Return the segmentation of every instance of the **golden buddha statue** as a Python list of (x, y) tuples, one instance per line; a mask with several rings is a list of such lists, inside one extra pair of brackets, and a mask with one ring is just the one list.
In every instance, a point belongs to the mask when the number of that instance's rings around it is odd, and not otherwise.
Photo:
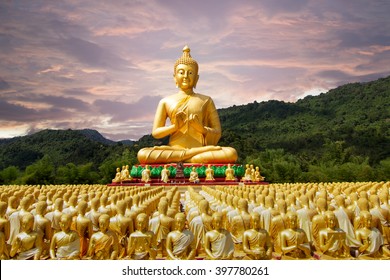
[(52, 238), (52, 231), (51, 224), (50, 220), (45, 217), (46, 212), (47, 208), (47, 204), (46, 201), (39, 201), (36, 205), (36, 213), (35, 217), (34, 230), (38, 232), (42, 237), (43, 238), (42, 243), (42, 253), (41, 258), (45, 259), (49, 257), (50, 242)]
[(121, 183), (122, 177), (121, 169), (119, 168), (120, 167), (116, 168), (116, 174), (114, 178), (113, 180), (112, 178), (112, 183)]
[(205, 234), (204, 247), (206, 254), (208, 259), (215, 260), (229, 260), (233, 259), (234, 249), (234, 244), (230, 232), (223, 228), (223, 217), (221, 212), (215, 212), (212, 217), (213, 229), (209, 231)]
[(89, 244), (88, 253), (88, 257), (95, 260), (107, 260), (109, 259), (114, 260), (118, 258), (118, 239), (116, 233), (110, 230), (109, 231), (110, 216), (107, 214), (102, 214), (99, 218), (99, 231), (93, 234), (90, 240)]
[(287, 205), (286, 201), (282, 199), (278, 199), (277, 202), (277, 206), (279, 213), (278, 215), (272, 217), (270, 230), (269, 232), (271, 239), (271, 241), (273, 244), (275, 255), (278, 257), (280, 257), (282, 253), (281, 248), (280, 232), (286, 229), (287, 227), (287, 220), (286, 216), (287, 210)]
[(166, 253), (165, 244), (166, 246), (166, 239), (169, 232), (173, 229), (174, 219), (167, 215), (169, 203), (165, 200), (160, 200), (158, 205), (158, 209), (159, 215), (150, 219), (149, 224), (149, 230), (153, 231), (156, 241), (156, 245), (159, 252), (164, 257)]
[(169, 179), (170, 172), (168, 168), (167, 169), (167, 165), (164, 165), (164, 167), (161, 172), (161, 181), (165, 183), (168, 183)]
[(236, 179), (234, 175), (234, 169), (232, 168), (230, 163), (229, 163), (225, 171), (225, 181), (235, 181)]
[(148, 216), (144, 213), (139, 213), (136, 218), (136, 230), (130, 235), (129, 239), (127, 252), (130, 259), (138, 260), (142, 260), (155, 259), (157, 251), (156, 248), (155, 236), (153, 231), (148, 231)]
[(117, 213), (114, 217), (110, 218), (110, 229), (116, 233), (118, 238), (118, 252), (119, 258), (125, 257), (128, 243), (128, 237), (134, 230), (134, 224), (133, 220), (129, 217), (125, 217), (126, 207), (126, 203), (123, 199), (117, 203)]
[(306, 259), (311, 257), (311, 250), (306, 233), (302, 229), (298, 228), (298, 215), (294, 212), (288, 212), (286, 215), (287, 228), (280, 233), (281, 243), (282, 259)]
[(261, 176), (260, 169), (258, 166), (256, 166), (254, 174), (254, 181), (256, 182), (260, 182), (265, 180), (265, 177)]
[(64, 260), (79, 259), (80, 257), (80, 240), (79, 236), (77, 232), (70, 229), (72, 221), (72, 216), (67, 214), (63, 214), (59, 222), (61, 230), (53, 235), (50, 246), (50, 255), (52, 259), (66, 259)]
[(252, 176), (251, 172), (252, 172), (251, 168), (249, 164), (246, 164), (245, 171), (245, 173), (242, 179), (241, 180), (241, 181), (246, 182), (251, 182), (252, 180)]
[[(154, 121), (152, 133), (153, 137), (159, 139), (170, 135), (169, 144), (166, 146), (158, 146), (141, 149), (138, 153), (138, 159), (140, 163), (160, 163), (181, 162), (204, 163), (229, 163), (237, 161), (237, 154), (236, 150), (230, 147), (224, 147), (216, 146), (221, 136), (221, 127), (219, 117), (213, 101), (210, 97), (193, 92), (199, 78), (198, 71), (198, 63), (191, 57), (189, 47), (185, 45), (182, 57), (177, 60), (174, 67), (174, 79), (179, 90), (179, 93), (163, 98), (160, 102), (157, 108)], [(166, 121), (168, 117), (171, 124), (166, 126)]]
[(145, 165), (145, 168), (142, 170), (141, 177), (142, 175), (141, 180), (142, 182), (147, 183), (150, 181), (151, 181), (151, 172), (149, 168), (149, 165)]
[(192, 167), (192, 170), (190, 174), (189, 181), (189, 182), (194, 183), (199, 183), (200, 181), (199, 176), (198, 178), (198, 174), (195, 167)]
[(86, 215), (87, 218), (91, 220), (92, 224), (93, 231), (96, 232), (99, 230), (99, 224), (98, 220), (100, 216), (103, 213), (99, 212), (100, 202), (99, 198), (96, 197), (91, 200), (91, 209)]
[(384, 241), (383, 236), (377, 228), (372, 226), (373, 217), (370, 212), (366, 211), (362, 211), (360, 214), (360, 219), (363, 227), (356, 230), (356, 239), (362, 244), (359, 248), (359, 259), (386, 259), (390, 258), (390, 251), (388, 246), (384, 246)]
[(262, 260), (267, 259), (267, 260), (271, 259), (272, 255), (272, 245), (270, 237), (267, 231), (261, 228), (260, 218), (260, 214), (256, 212), (251, 212), (250, 224), (251, 228), (246, 230), (243, 234), (243, 251), (247, 254), (243, 259), (254, 260)]
[(39, 260), (42, 250), (42, 237), (40, 234), (33, 230), (34, 220), (34, 216), (30, 213), (25, 213), (21, 218), (20, 224), (21, 226), (21, 231), (17, 234), (12, 243), (10, 254), (10, 258), (15, 258), (19, 260), (31, 260), (29, 259)]
[(327, 211), (325, 214), (325, 218), (326, 228), (319, 231), (320, 244), (319, 246), (322, 254), (320, 259), (333, 259), (333, 258), (337, 259), (342, 258), (342, 259), (351, 257), (350, 253), (350, 249), (346, 242), (346, 232), (345, 232), (339, 228), (336, 228), (336, 224), (337, 220), (335, 214), (331, 211)]
[(197, 215), (192, 218), (188, 219), (189, 221), (189, 228), (194, 235), (195, 237), (197, 254), (203, 254), (202, 245), (204, 242), (205, 235), (208, 231), (212, 230), (212, 226), (213, 221), (212, 216), (209, 215), (210, 210), (208, 201), (204, 199), (200, 199), (198, 203), (198, 211)]
[(189, 229), (185, 229), (186, 223), (186, 218), (184, 213), (177, 213), (175, 216), (175, 230), (170, 232), (167, 236), (166, 243), (166, 249), (169, 259), (176, 260), (189, 260), (194, 259), (196, 252), (194, 235)]
[(87, 217), (86, 216), (86, 211), (88, 206), (87, 202), (81, 200), (78, 204), (78, 215), (75, 219), (75, 229), (79, 236), (80, 240), (80, 257), (83, 258), (87, 253), (90, 239), (93, 233), (93, 228), (92, 221)]
[(233, 217), (231, 222), (230, 229), (233, 241), (235, 245), (235, 252), (237, 257), (241, 255), (243, 249), (242, 245), (243, 241), (243, 235), (246, 230), (250, 229), (251, 220), (251, 216), (248, 211), (248, 204), (247, 200), (243, 199), (239, 199), (238, 206), (238, 214)]
[(215, 180), (214, 175), (214, 170), (212, 169), (210, 164), (208, 164), (208, 166), (205, 172), (206, 174), (205, 182), (206, 181), (213, 181)]

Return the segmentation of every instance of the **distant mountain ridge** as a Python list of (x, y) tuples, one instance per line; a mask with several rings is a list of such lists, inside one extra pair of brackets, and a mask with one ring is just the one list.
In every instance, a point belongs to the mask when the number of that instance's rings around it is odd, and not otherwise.
[(60, 130), (46, 129), (33, 134), (5, 139), (0, 139), (0, 170), (9, 166), (16, 166), (23, 169), (48, 153), (54, 160), (56, 165), (64, 165), (70, 162), (77, 164), (84, 164), (90, 162), (102, 162), (109, 155), (110, 151), (115, 150), (114, 146), (129, 147), (134, 143), (130, 140), (126, 142), (120, 141), (116, 142), (105, 138), (98, 131), (90, 129), (72, 130), (73, 129)]
[[(264, 102), (254, 102), (246, 105), (234, 106), (219, 110), (223, 133), (219, 146), (233, 146), (239, 153), (239, 162), (244, 163), (247, 158), (267, 149), (282, 149), (287, 152), (309, 160), (314, 160), (322, 155), (324, 146), (327, 142), (341, 141), (354, 155), (368, 157), (373, 165), (390, 156), (390, 76), (372, 82), (347, 84), (317, 96), (308, 96), (294, 103), (272, 100)], [(51, 130), (47, 129), (31, 135), (6, 139), (0, 139), (0, 170), (10, 166), (16, 166), (22, 170), (46, 155), (50, 155), (57, 167), (68, 163), (81, 164), (92, 162), (98, 167), (108, 158), (119, 157), (126, 149), (130, 149), (134, 155), (141, 147), (164, 144), (166, 139), (156, 140), (147, 134), (137, 141), (120, 141), (116, 142), (105, 138), (98, 131), (90, 129), (72, 130)]]

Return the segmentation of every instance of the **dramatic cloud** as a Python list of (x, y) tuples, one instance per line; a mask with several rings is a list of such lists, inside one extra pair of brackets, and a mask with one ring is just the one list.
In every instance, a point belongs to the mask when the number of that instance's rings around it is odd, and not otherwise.
[(176, 92), (172, 76), (174, 63), (186, 43), (190, 46), (192, 55), (200, 65), (200, 78), (196, 91), (212, 96), (218, 108), (274, 99), (293, 102), (310, 94), (318, 94), (345, 83), (367, 81), (390, 75), (390, 2), (386, 0), (367, 1), (363, 0), (346, 1), (336, 0), (267, 0), (259, 1), (247, 0), (237, 1), (231, 0), (199, 1), (189, 4), (180, 0), (165, 1), (161, 0), (142, 1), (130, 0), (94, 1), (59, 0), (13, 1), (9, 0), (0, 2), (0, 138), (21, 135), (47, 128), (74, 129), (88, 128), (97, 129), (112, 140), (137, 139), (150, 132), (157, 103), (162, 97)]

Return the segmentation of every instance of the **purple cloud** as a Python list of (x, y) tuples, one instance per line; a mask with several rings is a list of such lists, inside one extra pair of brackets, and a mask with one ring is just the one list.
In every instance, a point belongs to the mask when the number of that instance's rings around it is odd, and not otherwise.
[(200, 63), (200, 78), (196, 91), (212, 96), (218, 108), (272, 99), (294, 101), (314, 92), (324, 92), (346, 82), (358, 82), (390, 75), (390, 19), (390, 2), (358, 0), (353, 1), (277, 0), (253, 1), (248, 0), (238, 1), (229, 0), (199, 1), (189, 4), (183, 1), (134, 1), (112, 0), (109, 5), (103, 1), (0, 1), (0, 120), (7, 120), (7, 131), (11, 131), (10, 124), (24, 128), (27, 122), (33, 131), (45, 128), (95, 128), (111, 139), (138, 138), (150, 131), (156, 106), (161, 97), (175, 92), (172, 76), (174, 62), (181, 54), (182, 46), (189, 44), (193, 56)]

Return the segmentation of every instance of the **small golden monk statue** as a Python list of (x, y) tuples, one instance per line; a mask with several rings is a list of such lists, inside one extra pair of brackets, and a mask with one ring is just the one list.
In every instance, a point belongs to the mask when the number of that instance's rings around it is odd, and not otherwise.
[(128, 238), (130, 234), (134, 231), (134, 224), (133, 220), (125, 215), (126, 211), (126, 202), (123, 200), (117, 202), (117, 214), (113, 217), (110, 218), (110, 229), (116, 233), (118, 238), (118, 255), (119, 259), (125, 258), (128, 242)]
[(245, 231), (243, 235), (243, 251), (247, 254), (243, 259), (256, 260), (267, 260), (271, 259), (272, 255), (272, 248), (271, 239), (267, 231), (261, 228), (260, 219), (260, 214), (256, 212), (251, 212), (251, 228)]
[(175, 216), (175, 230), (170, 232), (167, 236), (166, 244), (166, 248), (168, 256), (168, 259), (177, 260), (190, 260), (195, 258), (196, 250), (196, 246), (194, 236), (192, 232), (185, 228), (186, 224), (186, 218), (184, 213), (177, 213)]
[[(210, 97), (193, 92), (199, 79), (198, 70), (198, 64), (191, 56), (189, 47), (185, 45), (182, 57), (177, 60), (174, 67), (174, 78), (176, 85), (179, 89), (179, 93), (163, 98), (160, 102), (157, 108), (154, 121), (152, 133), (153, 137), (159, 139), (168, 136), (170, 137), (168, 145), (141, 149), (138, 153), (138, 159), (141, 164), (150, 163), (189, 162), (196, 163), (231, 163), (237, 161), (237, 154), (236, 150), (230, 147), (224, 147), (216, 146), (221, 136), (221, 127), (219, 117), (213, 101)], [(168, 117), (171, 124), (166, 126), (166, 121)]]
[(237, 215), (234, 216), (231, 220), (230, 226), (230, 230), (235, 246), (236, 255), (237, 257), (241, 255), (243, 250), (242, 244), (243, 240), (243, 235), (246, 230), (250, 228), (251, 220), (251, 216), (248, 211), (248, 203), (246, 199), (245, 199), (240, 198), (238, 202), (238, 208)]
[(75, 219), (74, 224), (75, 222), (75, 229), (77, 232), (79, 236), (80, 242), (80, 258), (83, 258), (87, 253), (90, 239), (93, 233), (93, 228), (92, 221), (87, 217), (86, 216), (86, 211), (88, 206), (87, 202), (81, 200), (78, 204), (78, 215)]
[(10, 254), (10, 258), (15, 258), (19, 260), (31, 260), (29, 259), (39, 260), (42, 250), (42, 237), (40, 234), (33, 230), (34, 221), (34, 217), (31, 213), (27, 213), (22, 216), (21, 221), (21, 230), (16, 236), (12, 243)]
[(212, 181), (216, 180), (214, 178), (214, 170), (212, 169), (210, 164), (208, 164), (208, 168), (207, 166), (205, 173), (206, 173), (206, 176), (205, 181)]
[(261, 176), (260, 172), (260, 168), (257, 166), (256, 166), (254, 174), (254, 180), (255, 182), (259, 182), (264, 181), (265, 178), (262, 176)]
[(144, 213), (139, 213), (136, 218), (136, 231), (131, 234), (129, 238), (128, 247), (127, 252), (130, 259), (138, 260), (142, 260), (155, 259), (157, 252), (155, 238), (153, 231), (148, 231), (148, 223), (149, 225), (148, 216)]
[(194, 183), (199, 183), (200, 181), (199, 176), (198, 178), (198, 174), (195, 167), (192, 167), (192, 170), (190, 174), (189, 181), (189, 182)]
[(149, 230), (153, 231), (155, 238), (156, 242), (156, 246), (160, 254), (165, 257), (166, 253), (165, 244), (166, 246), (166, 239), (168, 234), (173, 228), (174, 222), (174, 218), (169, 217), (167, 214), (169, 205), (166, 200), (160, 200), (158, 205), (158, 209), (159, 215), (158, 215), (149, 220)]
[(322, 254), (321, 259), (333, 259), (331, 258), (337, 259), (342, 258), (342, 259), (351, 257), (350, 252), (350, 248), (346, 244), (346, 233), (342, 230), (336, 227), (337, 220), (335, 214), (331, 211), (327, 211), (325, 214), (325, 218), (326, 228), (319, 231), (319, 235), (320, 241), (320, 247)]
[(296, 212), (288, 212), (286, 215), (287, 229), (283, 230), (280, 234), (281, 241), (282, 259), (307, 259), (311, 257), (311, 250), (306, 233), (302, 229), (298, 228), (298, 218)]
[(145, 165), (145, 167), (142, 171), (141, 176), (141, 181), (145, 183), (149, 183), (147, 182), (151, 181), (151, 172), (149, 168), (149, 165)]
[(50, 253), (51, 259), (66, 259), (64, 260), (79, 259), (80, 257), (80, 240), (79, 236), (77, 232), (70, 229), (72, 221), (72, 216), (66, 214), (62, 214), (60, 221), (60, 225), (61, 231), (54, 234), (50, 245)]
[(215, 212), (212, 217), (213, 221), (213, 230), (209, 231), (205, 234), (204, 247), (206, 254), (208, 259), (215, 260), (229, 260), (233, 259), (234, 249), (234, 244), (230, 232), (223, 228), (223, 217), (221, 212)]
[(388, 247), (384, 245), (384, 241), (383, 236), (377, 228), (372, 226), (372, 221), (373, 219), (371, 213), (367, 211), (361, 211), (360, 216), (361, 222), (363, 227), (356, 230), (356, 239), (362, 244), (359, 248), (359, 259), (390, 259), (390, 251)]
[(116, 174), (114, 179), (112, 179), (112, 183), (121, 183), (122, 179), (121, 169), (119, 167), (117, 168), (116, 169)]
[(225, 171), (225, 181), (235, 181), (236, 179), (234, 175), (234, 169), (232, 168), (230, 163), (229, 163)]
[(167, 169), (167, 165), (164, 165), (164, 167), (161, 171), (161, 181), (165, 183), (168, 183), (169, 179), (170, 172), (168, 168)]
[(249, 164), (246, 164), (245, 173), (242, 179), (240, 179), (244, 182), (251, 182), (252, 180), (252, 170)]
[(34, 230), (38, 232), (42, 237), (42, 251), (41, 258), (46, 260), (49, 256), (50, 244), (50, 242), (52, 238), (52, 231), (51, 224), (50, 220), (45, 217), (47, 206), (47, 205), (46, 201), (39, 201), (36, 205), (36, 213), (35, 217)]
[(99, 229), (101, 230), (93, 234), (90, 240), (88, 251), (88, 257), (95, 260), (107, 260), (109, 259), (114, 260), (118, 258), (119, 249), (118, 244), (118, 239), (116, 233), (110, 230), (109, 231), (110, 217), (108, 214), (102, 214), (99, 218)]

